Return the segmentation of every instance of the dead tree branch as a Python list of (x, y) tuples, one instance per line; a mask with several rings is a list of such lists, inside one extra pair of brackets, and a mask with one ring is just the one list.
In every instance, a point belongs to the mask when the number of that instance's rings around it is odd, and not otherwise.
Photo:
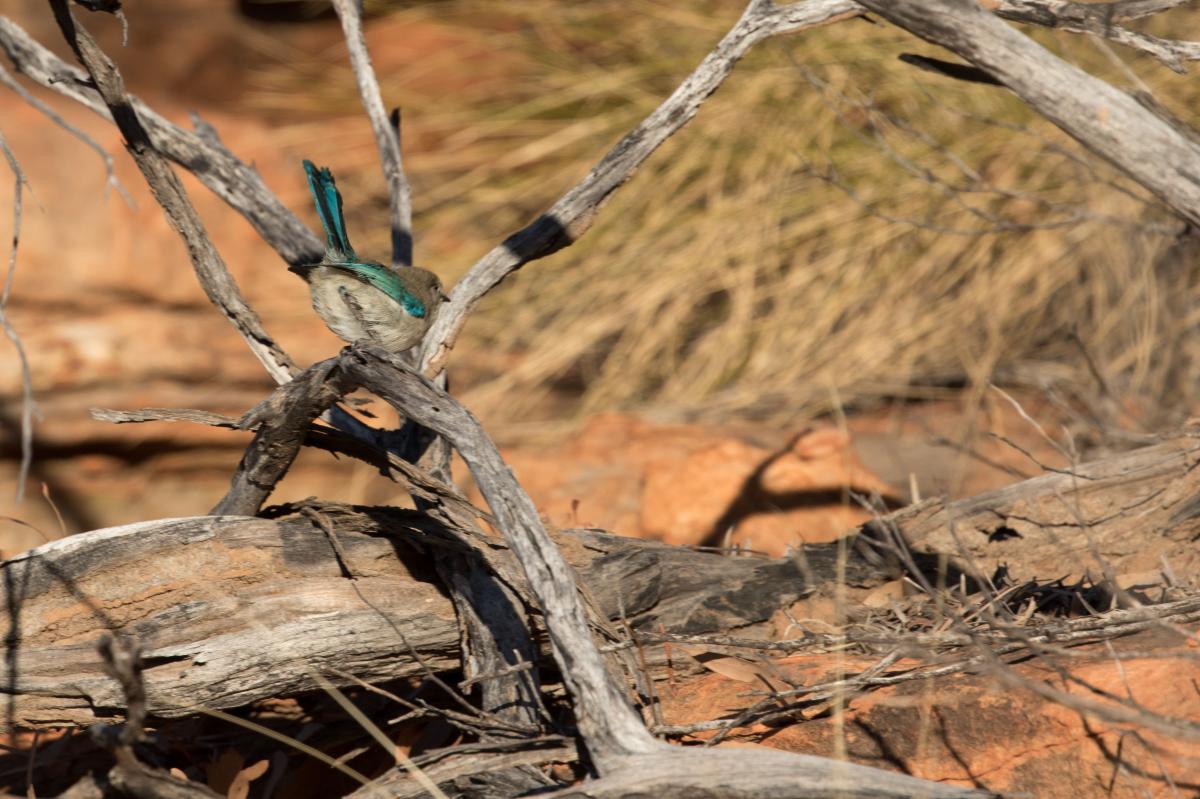
[(238, 425), (247, 428), (258, 428), (254, 439), (247, 449), (231, 481), (231, 487), (223, 499), (211, 510), (211, 516), (255, 515), (295, 459), (314, 420), (354, 387), (346, 382), (336, 362), (324, 360), (284, 385), (244, 416)]
[(16, 94), (26, 103), (40, 112), (58, 126), (93, 150), (101, 159), (105, 168), (107, 185), (117, 191), (128, 205), (133, 206), (132, 198), (116, 176), (113, 157), (94, 139), (79, 128), (65, 119), (52, 108), (34, 95), (12, 76), (7, 69), (0, 67), (0, 82)]
[[(357, 459), (378, 469), (385, 475), (398, 474), (407, 481), (409, 492), (415, 497), (436, 506), (442, 507), (461, 523), (475, 518), (489, 522), (493, 521), (490, 515), (470, 504), (458, 488), (435, 477), (416, 466), (383, 449), (340, 429), (312, 423), (307, 429), (304, 445)], [(148, 408), (135, 411), (120, 411), (105, 409), (92, 409), (91, 414), (94, 419), (118, 424), (160, 421), (183, 421), (234, 430), (256, 430), (261, 421), (258, 417), (238, 419), (205, 411), (190, 409), (164, 409)]]
[(454, 288), (422, 345), (421, 370), (432, 375), (441, 371), (466, 320), (482, 298), (509, 275), (531, 261), (549, 256), (577, 240), (592, 227), (599, 210), (653, 152), (693, 118), (703, 103), (719, 88), (738, 62), (754, 45), (772, 36), (803, 30), (862, 13), (860, 6), (850, 0), (817, 0), (778, 7), (768, 0), (751, 0), (744, 14), (689, 77), (642, 122), (622, 138), (583, 178), (531, 224), (516, 232), (474, 264)]
[(864, 0), (863, 5), (916, 36), (949, 49), (1000, 81), (1038, 112), (1096, 154), (1126, 173), (1190, 222), (1200, 222), (1200, 147), (1168, 122), (1153, 114), (1129, 95), (1071, 65), (973, 3), (960, 3), (949, 0)]
[(558, 665), (575, 702), (579, 727), (589, 751), (602, 768), (623, 756), (654, 751), (661, 745), (650, 735), (607, 670), (603, 660), (588, 632), (589, 628), (571, 569), (547, 534), (536, 509), (474, 416), (430, 381), (407, 369), (398, 359), (376, 348), (356, 344), (343, 352), (340, 362), (349, 377), (390, 403), (406, 417), (446, 438), (465, 460), (496, 518), (506, 543), (512, 548), (544, 615)]
[(412, 204), (411, 189), (403, 169), (399, 126), (390, 122), (372, 66), (363, 31), (361, 0), (333, 0), (334, 7), (340, 20), (361, 99), (376, 139), (389, 195), (393, 266), (412, 266), (414, 243), (412, 228)]
[(13, 226), (7, 270), (0, 293), (0, 324), (17, 353), (21, 374), (22, 396), (20, 431), (21, 459), (16, 482), (16, 501), (20, 501), (24, 494), (25, 483), (32, 463), (33, 449), (33, 419), (35, 408), (32, 385), (32, 376), (28, 358), (20, 337), (8, 316), (7, 307), (13, 281), (15, 276), (23, 206), (23, 190), (28, 181), (15, 156), (1, 133), (0, 146), (14, 179)]
[(267, 333), (255, 311), (246, 303), (218, 252), (209, 240), (202, 221), (189, 200), (181, 182), (156, 148), (142, 124), (132, 101), (125, 92), (123, 80), (113, 63), (86, 30), (77, 24), (66, 0), (52, 0), (51, 6), (63, 35), (91, 76), (94, 85), (125, 139), (127, 148), (172, 225), (184, 240), (194, 268), (209, 298), (235, 327), (267, 371), (278, 382), (285, 382), (296, 368), (289, 357)]
[(1004, 19), (1077, 33), (1089, 34), (1105, 38), (1157, 59), (1176, 73), (1186, 73), (1185, 62), (1200, 59), (1200, 43), (1165, 39), (1133, 31), (1118, 23), (1143, 18), (1181, 5), (1187, 0), (1139, 0), (1105, 3), (1080, 3), (1067, 0), (1000, 0), (994, 4), (995, 14)]
[(103, 635), (98, 646), (105, 673), (119, 685), (124, 696), (127, 719), (119, 729), (103, 725), (92, 727), (93, 737), (113, 755), (117, 762), (107, 775), (109, 784), (116, 789), (136, 799), (217, 799), (218, 795), (203, 785), (177, 779), (164, 771), (144, 765), (136, 758), (133, 746), (145, 737), (146, 703), (145, 687), (142, 675), (143, 665), (139, 643), (131, 639), (115, 639), (111, 636)]
[[(462, 662), (454, 606), (433, 577), (433, 552), (440, 550), (474, 556), (461, 539), (470, 533), (416, 512), (389, 508), (354, 508), (325, 503), (314, 505), (339, 539), (344, 553), (337, 554), (322, 526), (301, 512), (278, 513), (279, 518), (199, 517), (155, 521), (84, 533), (31, 550), (0, 565), (9, 587), (4, 601), (18, 610), (15, 655), (0, 665), (0, 674), (15, 697), (12, 721), (18, 725), (94, 724), (106, 709), (126, 706), (89, 643), (103, 633), (120, 634), (136, 629), (142, 641), (148, 709), (152, 715), (173, 718), (191, 714), (197, 706), (229, 710), (268, 697), (317, 689), (311, 673), (348, 674), (369, 684), (452, 669)], [(606, 619), (626, 615), (637, 628), (703, 634), (756, 625), (838, 573), (836, 545), (824, 545), (809, 553), (808, 578), (794, 561), (730, 558), (589, 531), (560, 532), (572, 568), (582, 574)], [(519, 569), (513, 552), (495, 540), (486, 566), (506, 576)], [(878, 570), (854, 557), (844, 568), (857, 581), (871, 580)], [(359, 579), (346, 580), (339, 561), (346, 561)], [(731, 594), (726, 586), (732, 581), (747, 588)]]

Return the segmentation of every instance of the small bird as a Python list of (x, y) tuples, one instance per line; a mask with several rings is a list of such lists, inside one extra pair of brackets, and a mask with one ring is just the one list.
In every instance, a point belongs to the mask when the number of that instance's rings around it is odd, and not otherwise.
[(401, 353), (419, 343), (435, 318), (439, 305), (447, 299), (436, 274), (418, 267), (390, 268), (380, 263), (361, 260), (355, 253), (347, 235), (340, 194), (329, 168), (316, 168), (312, 162), (304, 160), (303, 164), (326, 237), (325, 255), (321, 263), (289, 267), (309, 284), (314, 309), (332, 331), (348, 343), (366, 339), (393, 353)]

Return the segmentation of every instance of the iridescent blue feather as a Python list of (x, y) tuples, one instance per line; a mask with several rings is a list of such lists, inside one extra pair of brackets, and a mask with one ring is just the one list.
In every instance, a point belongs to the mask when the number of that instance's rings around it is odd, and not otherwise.
[(340, 194), (337, 189), (333, 175), (327, 167), (319, 169), (310, 161), (305, 159), (303, 163), (319, 217), (326, 235), (326, 262), (349, 262), (357, 259), (347, 236)]
[(406, 313), (416, 318), (425, 318), (427, 311), (425, 304), (407, 289), (397, 273), (380, 264), (356, 262), (346, 263), (326, 264), (350, 273), (378, 289), (403, 307)]
[(346, 230), (341, 198), (331, 171), (326, 167), (318, 168), (306, 158), (303, 163), (319, 217), (326, 233), (326, 252), (323, 265), (344, 271), (378, 289), (402, 307), (407, 314), (418, 319), (424, 319), (428, 310), (423, 302), (406, 288), (405, 284), (397, 273), (381, 264), (361, 261), (356, 255), (350, 243)]

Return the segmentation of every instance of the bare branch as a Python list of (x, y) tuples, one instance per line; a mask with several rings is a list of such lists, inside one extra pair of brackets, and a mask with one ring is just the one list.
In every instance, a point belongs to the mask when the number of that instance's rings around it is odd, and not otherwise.
[(247, 449), (231, 481), (231, 486), (225, 497), (211, 510), (210, 515), (255, 515), (294, 460), (313, 421), (342, 396), (355, 388), (345, 378), (336, 361), (328, 360), (315, 365), (279, 388), (240, 420), (239, 426), (258, 428), (255, 438)]
[[(415, 498), (442, 507), (461, 523), (469, 519), (477, 519), (494, 524), (492, 516), (471, 504), (457, 487), (435, 477), (419, 467), (402, 459), (368, 438), (360, 437), (355, 431), (312, 423), (306, 431), (304, 445), (351, 457), (373, 466), (386, 475), (391, 471), (400, 475), (407, 481), (409, 491)], [(202, 410), (148, 408), (131, 411), (92, 408), (91, 413), (93, 419), (119, 424), (164, 421), (182, 421), (235, 430), (256, 430), (259, 425), (255, 419), (245, 417), (239, 419)], [(373, 432), (381, 432), (360, 423), (363, 429)], [(358, 420), (346, 413), (345, 418)], [(322, 365), (317, 363), (310, 371)], [(299, 376), (302, 380), (307, 372)]]
[[(271, 245), (289, 265), (317, 263), (323, 255), (322, 243), (303, 222), (284, 206), (266, 186), (257, 172), (217, 142), (176, 126), (135, 97), (127, 95), (128, 101), (157, 151), (194, 174), (203, 184), (246, 218), (267, 243)], [(85, 73), (63, 61), (32, 38), (22, 28), (6, 17), (0, 17), (0, 45), (17, 71), (39, 84), (78, 102), (103, 117), (112, 118), (109, 110)]]
[(958, 787), (843, 761), (758, 747), (754, 749), (685, 748), (673, 747), (631, 760), (627, 767), (577, 786), (543, 796), (549, 799), (630, 799), (634, 797), (654, 797), (658, 799), (694, 799), (699, 796), (720, 799), (911, 799), (916, 796), (925, 799), (999, 799), (999, 795), (989, 791)]
[(1060, 59), (1017, 30), (972, 3), (958, 3), (947, 0), (864, 0), (864, 5), (895, 24), (928, 41), (944, 46), (999, 80), (1033, 108), (1093, 152), (1115, 165), (1191, 222), (1200, 222), (1200, 147), (1166, 121), (1147, 110), (1132, 97)]
[(1000, 18), (1078, 33), (1092, 34), (1126, 46), (1155, 58), (1174, 71), (1180, 73), (1186, 72), (1183, 62), (1200, 59), (1200, 43), (1164, 39), (1133, 31), (1118, 24), (1122, 21), (1146, 17), (1183, 4), (1187, 0), (1134, 0), (1130, 2), (1094, 3), (1080, 3), (1067, 0), (1000, 0), (994, 11)]
[(209, 239), (203, 224), (191, 203), (181, 182), (151, 141), (130, 98), (125, 93), (123, 80), (117, 68), (86, 30), (77, 24), (65, 0), (52, 0), (51, 5), (64, 36), (91, 76), (94, 84), (126, 141), (126, 146), (172, 225), (185, 241), (192, 264), (207, 295), (245, 339), (251, 350), (276, 382), (286, 382), (295, 368), (290, 358), (266, 332), (256, 312), (247, 304), (219, 254)]
[(20, 430), (21, 459), (16, 484), (16, 501), (20, 502), (24, 494), (25, 483), (32, 463), (33, 447), (33, 418), (35, 407), (32, 390), (32, 377), (28, 358), (21, 340), (7, 315), (7, 306), (15, 273), (21, 225), (23, 188), (29, 182), (1, 132), (0, 145), (14, 179), (13, 228), (8, 267), (0, 295), (0, 325), (16, 350), (21, 369), (22, 403)]
[(7, 69), (0, 67), (0, 82), (19, 96), (29, 105), (39, 111), (55, 124), (82, 142), (98, 154), (105, 165), (107, 185), (116, 190), (131, 208), (134, 204), (132, 198), (115, 174), (113, 156), (90, 136), (82, 130), (65, 119), (39, 98), (32, 94), (9, 73)]
[(768, 0), (752, 0), (741, 18), (694, 71), (656, 110), (625, 136), (596, 164), (586, 177), (561, 197), (550, 209), (520, 231), (513, 234), (474, 264), (451, 292), (451, 301), (441, 309), (422, 346), (421, 368), (428, 375), (441, 371), (467, 318), (481, 299), (507, 276), (528, 263), (567, 247), (590, 229), (601, 207), (657, 148), (690, 121), (707, 98), (714, 93), (749, 49), (770, 36), (799, 31), (861, 13), (861, 7), (850, 0), (812, 0), (777, 8)]
[(1066, 26), (1101, 28), (1120, 22), (1144, 18), (1185, 4), (1189, 0), (1120, 0), (1116, 2), (1088, 3), (1073, 2), (1069, 0), (986, 0), (982, 5), (1003, 18), (1054, 28), (1062, 28)]
[(653, 752), (661, 746), (649, 733), (605, 668), (604, 661), (588, 633), (588, 624), (571, 568), (547, 534), (536, 509), (474, 416), (435, 384), (407, 368), (400, 360), (377, 348), (356, 345), (344, 350), (339, 363), (351, 379), (377, 394), (410, 419), (445, 437), (463, 457), (498, 521), (504, 539), (513, 550), (543, 611), (555, 655), (564, 679), (575, 700), (578, 725), (590, 752), (602, 768), (623, 756)]
[(333, 5), (340, 19), (352, 66), (364, 108), (370, 121), (378, 146), (389, 193), (393, 266), (413, 266), (412, 208), (411, 188), (404, 174), (398, 125), (393, 125), (389, 120), (366, 45), (363, 31), (361, 0), (333, 0)]
[(110, 751), (117, 761), (108, 774), (108, 780), (115, 788), (136, 799), (217, 799), (218, 795), (203, 785), (178, 779), (162, 770), (147, 766), (138, 761), (132, 746), (144, 738), (147, 709), (146, 692), (142, 673), (143, 665), (139, 643), (135, 639), (117, 638), (104, 633), (100, 639), (98, 647), (106, 674), (118, 683), (122, 691), (126, 713), (126, 723), (118, 730), (108, 725), (98, 725), (92, 728), (93, 737)]
[(171, 409), (147, 408), (134, 411), (122, 411), (110, 409), (93, 408), (90, 413), (93, 419), (116, 424), (137, 423), (155, 421), (188, 421), (210, 426), (232, 429), (243, 429), (238, 419), (220, 414), (191, 409)]

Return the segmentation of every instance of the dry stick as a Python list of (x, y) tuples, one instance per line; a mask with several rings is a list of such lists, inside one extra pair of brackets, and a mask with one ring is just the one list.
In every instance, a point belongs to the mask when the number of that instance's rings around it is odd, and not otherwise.
[(242, 297), (218, 252), (208, 238), (203, 224), (191, 203), (179, 179), (153, 144), (124, 88), (123, 79), (113, 63), (86, 30), (75, 22), (66, 0), (51, 0), (51, 5), (63, 35), (87, 70), (126, 141), (126, 146), (172, 225), (185, 241), (192, 264), (209, 298), (234, 325), (271, 376), (278, 382), (285, 382), (296, 368), (290, 358), (267, 334), (258, 316)]
[(1020, 676), (985, 647), (981, 647), (978, 659), (981, 664), (986, 664), (987, 672), (1008, 686), (1027, 690), (1049, 701), (1063, 706), (1086, 716), (1091, 716), (1115, 723), (1147, 728), (1168, 736), (1200, 741), (1200, 724), (1187, 719), (1171, 717), (1143, 709), (1129, 702), (1110, 697), (1110, 702), (1102, 702), (1054, 688), (1042, 680), (1030, 679)]
[[(257, 172), (217, 142), (175, 125), (135, 97), (126, 94), (126, 100), (148, 135), (155, 150), (191, 172), (208, 188), (247, 219), (263, 239), (274, 248), (289, 265), (317, 263), (323, 255), (322, 243), (303, 222), (288, 210), (266, 186)], [(65, 62), (37, 42), (12, 20), (0, 16), (0, 45), (17, 71), (39, 84), (78, 102), (105, 118), (112, 116), (105, 102), (85, 73)]]
[[(399, 473), (407, 481), (410, 494), (431, 503), (438, 503), (456, 515), (446, 523), (461, 527), (466, 520), (476, 518), (489, 523), (494, 522), (490, 514), (472, 505), (457, 487), (436, 478), (417, 466), (366, 442), (345, 431), (313, 423), (306, 431), (304, 445), (351, 457), (373, 466), (386, 475), (389, 470)], [(127, 411), (93, 408), (90, 413), (93, 419), (119, 424), (159, 421), (182, 421), (235, 430), (254, 430), (258, 428), (259, 419), (239, 419), (202, 410), (149, 408)]]
[(398, 127), (390, 123), (366, 45), (363, 31), (361, 0), (333, 0), (333, 4), (341, 23), (351, 63), (363, 105), (372, 127), (378, 147), (389, 194), (393, 266), (413, 266), (412, 208), (411, 188), (404, 174)]
[(258, 428), (253, 441), (247, 449), (232, 478), (230, 489), (209, 514), (214, 516), (237, 515), (254, 515), (289, 468), (299, 451), (312, 422), (345, 394), (355, 390), (333, 359), (314, 365), (278, 389), (244, 416), (238, 425)]
[(91, 408), (90, 413), (93, 419), (116, 424), (149, 422), (154, 421), (187, 421), (214, 427), (236, 430), (243, 429), (241, 422), (236, 418), (216, 413), (193, 409), (146, 408), (133, 411), (123, 411), (99, 408)]
[(23, 187), (28, 185), (27, 178), (2, 134), (0, 134), (0, 145), (14, 179), (13, 227), (8, 267), (0, 294), (0, 325), (16, 350), (20, 364), (22, 391), (22, 404), (20, 428), (21, 459), (17, 477), (15, 497), (18, 503), (22, 500), (26, 481), (32, 463), (33, 447), (33, 418), (35, 407), (33, 396), (31, 369), (23, 344), (7, 313), (7, 305), (15, 274), (22, 216)]
[(121, 687), (125, 702), (127, 718), (125, 724), (118, 730), (103, 724), (93, 728), (93, 737), (115, 757), (117, 764), (108, 772), (108, 781), (119, 791), (136, 799), (218, 799), (218, 795), (202, 784), (180, 780), (164, 771), (147, 766), (138, 761), (132, 746), (143, 738), (146, 715), (146, 697), (143, 679), (140, 649), (135, 640), (113, 638), (105, 634), (99, 641), (99, 649), (106, 671)]
[[(842, 693), (851, 697), (871, 689), (917, 680), (928, 680), (987, 665), (990, 658), (1010, 655), (1022, 659), (1045, 648), (1044, 644), (1076, 646), (1120, 638), (1150, 629), (1159, 628), (1170, 618), (1176, 625), (1200, 620), (1200, 597), (1192, 597), (1178, 602), (1041, 625), (1028, 632), (991, 624), (991, 631), (913, 635), (903, 634), (887, 637), (852, 636), (855, 643), (871, 643), (893, 650), (903, 650), (907, 656), (930, 656), (930, 646), (953, 648), (971, 647), (980, 654), (967, 655), (950, 662), (916, 666), (897, 673), (877, 676), (868, 672), (841, 680), (778, 692), (746, 711), (736, 719), (740, 726), (792, 718), (815, 703)], [(659, 734), (680, 735), (728, 729), (730, 720), (713, 720), (679, 725), (665, 725), (653, 728)], [(802, 704), (775, 711), (769, 706), (778, 699), (802, 699)], [(686, 640), (688, 636), (670, 636), (677, 640)], [(785, 651), (797, 651), (791, 647), (785, 647)]]
[(917, 36), (952, 51), (992, 75), (1033, 108), (1093, 152), (1119, 168), (1187, 219), (1200, 224), (1200, 148), (1173, 126), (1146, 109), (1132, 97), (1060, 59), (1023, 34), (974, 4), (943, 0), (864, 0), (863, 5)]
[(1081, 3), (1064, 0), (1001, 0), (994, 8), (996, 15), (1009, 20), (1039, 25), (1075, 33), (1093, 34), (1116, 42), (1153, 57), (1177, 73), (1185, 73), (1184, 61), (1200, 59), (1200, 47), (1197, 43), (1164, 39), (1133, 31), (1116, 24), (1120, 21), (1143, 18), (1183, 4), (1188, 0), (1137, 0), (1109, 3)]
[(374, 347), (356, 345), (343, 351), (338, 364), (353, 381), (373, 391), (409, 418), (445, 437), (463, 457), (498, 521), (503, 536), (513, 550), (542, 609), (558, 666), (575, 702), (578, 726), (592, 756), (602, 769), (621, 756), (655, 751), (662, 745), (651, 736), (605, 668), (602, 657), (588, 633), (588, 626), (571, 568), (546, 533), (535, 508), (476, 419), (465, 408), (430, 381), (407, 369), (398, 359)]
[(0, 83), (10, 89), (29, 105), (40, 112), (55, 124), (83, 143), (98, 154), (105, 166), (106, 184), (116, 190), (130, 207), (134, 206), (133, 199), (116, 176), (113, 157), (94, 139), (82, 130), (65, 119), (47, 104), (31, 93), (5, 69), (0, 66)]
[[(539, 766), (549, 763), (572, 763), (578, 760), (579, 756), (574, 746), (547, 748), (535, 740), (521, 743), (529, 748), (520, 751), (475, 752), (471, 744), (450, 748), (455, 756), (452, 762), (435, 762), (428, 766), (422, 766), (425, 773), (440, 784), (454, 784), (458, 778), (475, 776), (522, 766)], [(388, 799), (414, 799), (428, 795), (421, 788), (398, 771), (393, 771), (348, 795), (345, 799), (373, 799), (379, 795), (376, 789), (385, 788)], [(448, 750), (438, 750), (429, 756), (437, 756)]]
[(637, 168), (664, 142), (690, 121), (750, 48), (771, 36), (798, 31), (861, 13), (861, 7), (850, 0), (814, 0), (777, 8), (770, 0), (751, 0), (741, 18), (688, 78), (642, 122), (628, 133), (593, 167), (589, 174), (529, 225), (509, 237), (472, 266), (451, 292), (451, 301), (441, 309), (422, 346), (421, 370), (430, 376), (441, 371), (467, 318), (482, 298), (510, 274), (531, 261), (550, 255), (572, 244), (591, 227), (602, 205), (629, 179)]

